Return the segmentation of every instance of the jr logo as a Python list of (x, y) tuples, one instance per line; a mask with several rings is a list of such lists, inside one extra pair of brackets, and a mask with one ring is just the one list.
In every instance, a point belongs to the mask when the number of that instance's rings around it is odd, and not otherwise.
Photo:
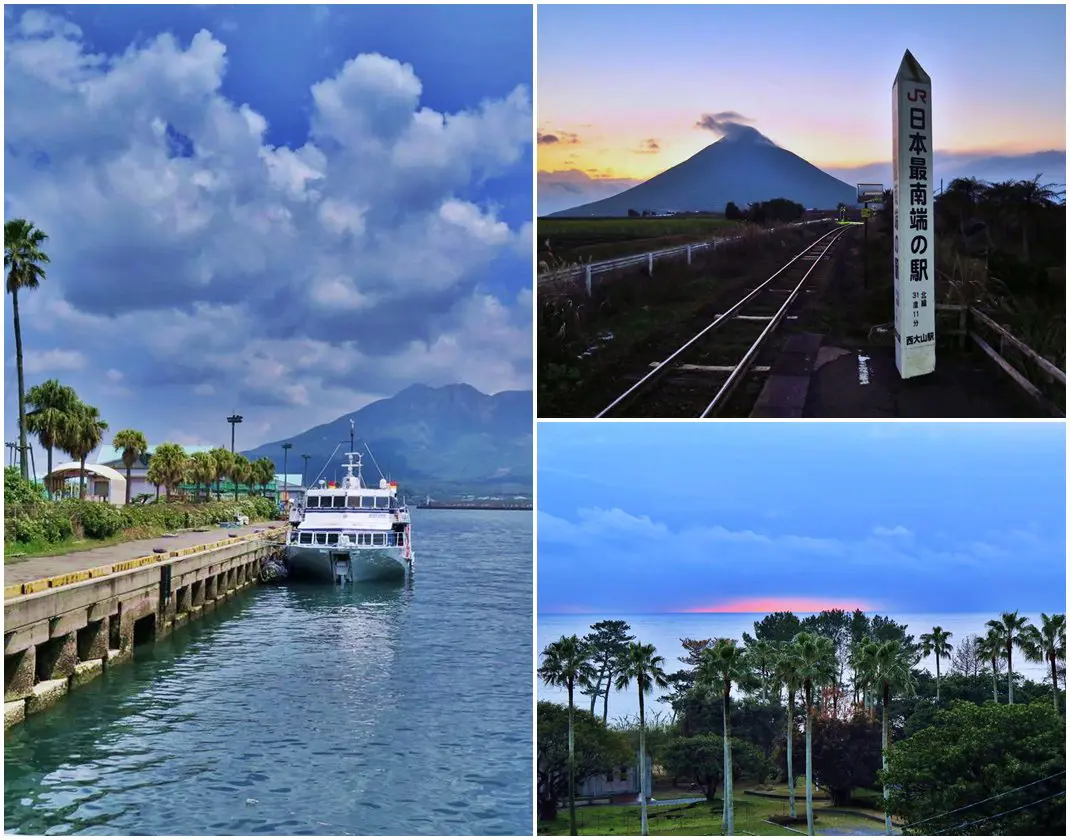
[(917, 101), (927, 102), (927, 91), (916, 88), (906, 95), (908, 100), (912, 102)]

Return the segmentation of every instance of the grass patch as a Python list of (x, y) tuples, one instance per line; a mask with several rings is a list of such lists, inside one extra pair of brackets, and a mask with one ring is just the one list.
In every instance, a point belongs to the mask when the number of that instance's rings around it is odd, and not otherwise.
[[(648, 822), (650, 835), (721, 835), (722, 802), (718, 800), (714, 802), (700, 802), (687, 805), (648, 805)], [(742, 834), (785, 836), (797, 835), (799, 831), (767, 822), (773, 817), (788, 817), (788, 803), (784, 801), (736, 796), (734, 800), (735, 814), (735, 833)], [(593, 806), (576, 809), (579, 834), (616, 835), (640, 835), (641, 818), (639, 806)], [(815, 806), (815, 831), (820, 834), (823, 828), (874, 833), (874, 824), (866, 819), (843, 814), (824, 813), (824, 806)], [(569, 823), (567, 807), (559, 811), (555, 821), (538, 823), (538, 835), (569, 835)], [(804, 795), (797, 803), (797, 814), (805, 819)]]
[(543, 260), (548, 252), (570, 260), (583, 261), (598, 261), (671, 247), (731, 234), (741, 226), (739, 222), (713, 216), (688, 216), (663, 218), (545, 219), (537, 220), (539, 259)]

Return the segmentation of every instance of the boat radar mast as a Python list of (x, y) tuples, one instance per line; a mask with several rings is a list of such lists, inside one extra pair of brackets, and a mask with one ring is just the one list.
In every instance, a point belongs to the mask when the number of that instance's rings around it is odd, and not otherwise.
[[(360, 453), (354, 452), (345, 453), (349, 459), (344, 466), (347, 472), (343, 480), (342, 486), (346, 489), (360, 489), (364, 487), (362, 476), (362, 457)], [(357, 472), (354, 476), (354, 468)], [(356, 460), (354, 464), (354, 457)]]

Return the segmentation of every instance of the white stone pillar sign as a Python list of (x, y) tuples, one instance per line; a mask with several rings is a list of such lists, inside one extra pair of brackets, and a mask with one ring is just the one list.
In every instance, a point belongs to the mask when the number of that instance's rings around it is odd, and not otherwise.
[(933, 210), (932, 131), (931, 79), (910, 52), (906, 51), (893, 86), (893, 166), (894, 178), (893, 199), (894, 233), (893, 257), (895, 356), (897, 368), (904, 379), (931, 373), (935, 370), (935, 301), (934, 297), (935, 257)]

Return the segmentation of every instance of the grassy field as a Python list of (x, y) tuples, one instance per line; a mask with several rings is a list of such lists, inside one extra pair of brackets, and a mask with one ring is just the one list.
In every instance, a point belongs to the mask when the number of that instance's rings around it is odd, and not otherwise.
[(739, 227), (739, 223), (713, 216), (658, 217), (581, 219), (538, 219), (537, 224), (540, 262), (555, 260), (568, 262), (597, 261), (670, 247), (727, 235)]
[[(721, 800), (710, 803), (705, 801), (682, 805), (648, 805), (648, 822), (650, 835), (721, 835)], [(735, 834), (786, 836), (805, 834), (805, 802), (801, 787), (797, 799), (797, 814), (804, 818), (802, 824), (790, 828), (768, 821), (773, 817), (785, 817), (788, 813), (788, 801), (738, 795), (735, 799)], [(640, 835), (640, 808), (631, 806), (591, 806), (576, 810), (579, 834), (616, 835)], [(883, 834), (883, 825), (879, 822), (848, 814), (827, 812), (827, 802), (815, 802), (815, 833), (821, 835), (827, 831), (837, 834)], [(568, 810), (564, 807), (553, 822), (539, 822), (538, 835), (569, 835)]]

